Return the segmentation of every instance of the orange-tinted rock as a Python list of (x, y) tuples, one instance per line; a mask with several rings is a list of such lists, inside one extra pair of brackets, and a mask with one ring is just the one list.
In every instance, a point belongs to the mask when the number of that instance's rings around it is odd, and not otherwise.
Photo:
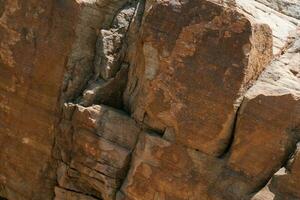
[(197, 1), (157, 1), (147, 2), (143, 22), (141, 27), (140, 42), (137, 47), (137, 56), (133, 59), (127, 89), (125, 95), (125, 101), (135, 119), (144, 123), (153, 129), (163, 132), (167, 129), (166, 138), (212, 155), (221, 155), (228, 145), (235, 116), (235, 110), (234, 105), (251, 80), (256, 78), (272, 57), (272, 42), (270, 29), (266, 25), (251, 24), (246, 17), (234, 10), (226, 9), (221, 6), (205, 0)]
[(300, 160), (299, 145), (298, 148), (290, 162), (288, 166), (286, 166), (286, 173), (280, 174), (275, 174), (271, 181), (270, 186), (269, 186), (271, 191), (275, 193), (277, 195), (286, 196), (290, 196), (294, 198), (295, 199), (299, 199), (300, 197), (299, 185), (300, 177)]
[[(135, 200), (247, 200), (300, 200), (299, 185), (299, 153), (295, 148), (300, 136), (300, 81), (299, 54), (300, 40), (291, 37), (290, 32), (296, 29), (300, 20), (288, 16), (298, 17), (297, 4), (283, 0), (146, 0), (25, 0), (0, 0), (0, 147), (0, 199), (19, 200), (38, 200), (42, 199), (71, 200), (120, 199)], [(272, 46), (277, 57), (267, 66), (272, 56)], [(256, 82), (256, 77), (267, 67)], [(256, 20), (269, 25), (257, 24)], [(129, 81), (127, 85), (127, 75), (129, 68)], [(280, 8), (283, 3), (288, 7)]]
[(217, 178), (222, 166), (222, 161), (212, 157), (207, 156), (194, 150), (188, 149), (180, 145), (173, 144), (157, 136), (152, 136), (148, 134), (142, 134), (140, 138), (133, 156), (133, 160), (126, 180), (117, 199), (147, 200), (150, 199), (181, 200), (189, 199), (196, 200), (209, 199), (208, 188)]
[(267, 186), (265, 187), (254, 196), (251, 200), (269, 200), (273, 199), (278, 200), (296, 200), (300, 199), (299, 186), (298, 184), (300, 180), (300, 176), (299, 169), (300, 171), (299, 152), (299, 144), (298, 142), (297, 147), (297, 148), (293, 155), (287, 163), (287, 164), (276, 173), (274, 175)]
[(255, 180), (257, 186), (259, 186), (263, 180), (267, 181), (283, 164), (292, 151), (296, 141), (292, 131), (294, 117), (292, 113), (298, 109), (297, 102), (290, 96), (269, 97), (263, 96), (259, 96), (248, 102), (244, 101), (239, 113), (235, 133), (234, 140), (229, 159), (229, 166), (235, 170), (248, 176)]
[(54, 194), (53, 188), (55, 181), (54, 165), (49, 165), (52, 159), (51, 152), (54, 140), (54, 126), (58, 118), (57, 112), (60, 89), (63, 77), (65, 61), (71, 50), (71, 46), (75, 39), (74, 29), (76, 25), (79, 9), (79, 5), (74, 1), (53, 1), (43, 0), (39, 1), (31, 0), (26, 1), (20, 0), (5, 0), (0, 3), (0, 115), (0, 144), (2, 148), (0, 152), (0, 195), (15, 200), (51, 199)]
[[(229, 167), (238, 172), (244, 174), (252, 180), (252, 184), (259, 188), (263, 182), (267, 183), (274, 173), (278, 171), (287, 161), (294, 150), (300, 135), (299, 129), (300, 125), (300, 78), (298, 74), (300, 71), (300, 67), (299, 63), (300, 55), (298, 50), (300, 46), (300, 40), (296, 39), (290, 48), (279, 58), (273, 61), (262, 74), (254, 85), (246, 94), (244, 101), (241, 106), (239, 113), (235, 131), (235, 135), (228, 163)], [(298, 188), (294, 185), (293, 189), (298, 190)]]
[[(121, 111), (105, 106), (100, 106), (96, 105), (91, 107), (86, 108), (78, 105), (70, 104), (65, 104), (63, 115), (64, 118), (60, 124), (61, 129), (56, 141), (57, 158), (62, 160), (57, 171), (57, 178), (59, 187), (69, 190), (75, 191), (80, 194), (84, 194), (107, 200), (113, 200), (117, 191), (126, 175), (131, 157), (131, 153), (134, 148), (141, 129), (137, 125), (134, 120)], [(60, 199), (60, 196), (55, 197)]]
[[(88, 75), (80, 72), (85, 72), (93, 61), (97, 37), (97, 29), (108, 26), (114, 15), (126, 1), (113, 1), (57, 0), (53, 1), (45, 0), (40, 1), (32, 0), (25, 1), (19, 0), (0, 0), (0, 7), (0, 122), (0, 144), (4, 147), (0, 154), (0, 195), (14, 200), (51, 199), (54, 195), (55, 171), (51, 153), (55, 136), (55, 128), (60, 117), (58, 112), (59, 108), (59, 99), (61, 95), (61, 87), (67, 95), (63, 95), (63, 99), (72, 98), (81, 91), (81, 86)], [(65, 79), (66, 84), (62, 85), (66, 67), (73, 75), (80, 74), (77, 78), (75, 75), (69, 83), (68, 72)], [(69, 138), (64, 138), (68, 143)]]

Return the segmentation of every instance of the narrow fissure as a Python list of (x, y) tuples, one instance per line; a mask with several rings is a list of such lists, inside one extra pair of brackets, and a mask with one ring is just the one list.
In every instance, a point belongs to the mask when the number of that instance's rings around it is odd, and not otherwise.
[[(97, 40), (94, 50), (95, 56), (92, 62), (92, 72), (88, 76), (84, 86), (79, 86), (82, 88), (80, 93), (76, 93), (80, 94), (72, 97), (74, 105), (80, 105), (86, 107), (93, 105), (106, 104), (106, 102), (113, 101), (112, 99), (108, 99), (104, 101), (101, 101), (101, 97), (97, 97), (97, 95), (105, 95), (113, 89), (117, 90), (108, 98), (115, 98), (114, 95), (118, 95), (122, 98), (124, 89), (119, 87), (123, 87), (127, 84), (128, 68), (131, 66), (128, 63), (124, 72), (124, 57), (126, 56), (127, 40), (128, 34), (132, 21), (134, 17), (138, 17), (139, 24), (143, 15), (141, 12), (141, 4), (143, 10), (145, 4), (144, 0), (137, 1), (135, 0), (133, 1), (129, 1), (116, 12), (117, 14), (114, 16), (110, 25), (110, 29), (104, 29), (100, 30), (104, 33), (107, 31), (112, 31), (112, 35), (116, 33), (120, 30), (125, 28), (123, 35), (121, 38), (121, 43), (111, 51), (117, 53), (113, 56), (117, 55), (115, 60), (118, 70), (111, 78), (109, 74), (103, 74), (103, 70), (99, 69), (99, 64), (103, 66), (103, 62), (105, 64), (105, 59), (103, 52), (105, 52), (105, 38), (102, 38), (104, 43), (99, 46), (99, 43), (101, 39), (99, 33)], [(124, 174), (120, 178), (111, 176), (108, 176), (103, 172), (96, 170), (99, 174), (112, 178), (120, 179), (120, 183), (117, 187), (116, 191), (118, 191), (122, 185), (130, 167), (131, 155), (127, 166), (125, 166)], [(71, 189), (60, 186), (56, 179), (56, 185), (59, 187), (71, 192), (75, 192), (81, 194), (87, 195), (97, 199), (100, 198), (93, 195), (87, 194), (83, 191), (75, 191)], [(62, 137), (61, 134), (55, 134), (53, 150), (60, 151), (63, 149), (58, 148), (58, 139), (55, 137)], [(63, 109), (61, 108), (59, 112), (61, 117), (58, 120), (57, 125), (57, 131), (61, 131), (58, 127), (65, 120), (63, 114)], [(125, 111), (123, 101), (114, 105), (108, 105), (120, 110)], [(117, 23), (119, 15), (126, 18), (127, 14), (129, 15), (128, 22), (121, 21)], [(83, 100), (90, 94), (94, 95), (88, 103), (83, 103)], [(59, 161), (70, 167), (68, 163), (66, 163), (61, 159), (54, 158), (59, 165)], [(66, 103), (72, 103), (67, 100), (68, 99), (60, 98), (66, 102), (60, 104), (62, 107), (66, 105)], [(116, 88), (110, 88), (109, 84), (115, 87), (120, 81), (123, 86), (116, 86)], [(92, 91), (88, 88), (94, 83), (95, 87), (91, 89), (97, 89)], [(130, 15), (130, 9), (133, 9), (134, 6), (134, 10), (131, 17)], [(71, 72), (70, 76), (75, 76), (77, 75)], [(83, 165), (91, 170), (95, 170), (90, 167)], [(70, 77), (70, 81), (76, 77)], [(71, 119), (67, 119), (72, 123), (72, 116)], [(112, 44), (116, 41), (111, 40)], [(108, 162), (106, 166), (110, 166)], [(125, 78), (125, 81), (120, 80)], [(72, 157), (73, 153), (72, 152), (70, 156)], [(102, 194), (105, 196), (109, 194)], [(104, 88), (108, 86), (108, 89)], [(74, 145), (73, 141), (71, 145)], [(104, 86), (103, 89), (100, 87)], [(73, 140), (72, 138), (68, 138)], [(78, 172), (79, 174), (82, 172)], [(111, 141), (116, 144), (115, 142)]]
[(58, 188), (60, 188), (67, 191), (78, 194), (82, 195), (89, 196), (98, 200), (103, 200), (103, 199), (91, 194), (86, 193), (77, 191), (75, 190), (70, 189), (61, 187)]
[(236, 128), (239, 116), (241, 107), (243, 104), (243, 99), (241, 103), (241, 104), (237, 107), (234, 118), (231, 131), (230, 137), (228, 141), (227, 147), (224, 149), (223, 153), (218, 156), (218, 158), (222, 159), (226, 159), (226, 158), (229, 154), (230, 152), (235, 138)]

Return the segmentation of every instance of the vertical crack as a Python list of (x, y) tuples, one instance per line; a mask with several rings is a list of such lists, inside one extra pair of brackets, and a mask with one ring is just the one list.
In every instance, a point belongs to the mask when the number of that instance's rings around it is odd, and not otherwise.
[(239, 116), (239, 115), (241, 108), (242, 104), (243, 106), (243, 99), (241, 103), (236, 109), (236, 110), (232, 126), (230, 137), (228, 141), (227, 147), (224, 149), (223, 153), (218, 156), (218, 158), (223, 159), (225, 159), (229, 154), (231, 150), (235, 137), (236, 128)]

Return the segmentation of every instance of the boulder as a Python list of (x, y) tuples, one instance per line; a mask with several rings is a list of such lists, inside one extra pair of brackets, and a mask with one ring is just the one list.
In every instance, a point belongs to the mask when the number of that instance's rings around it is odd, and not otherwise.
[(136, 50), (138, 54), (132, 58), (127, 87), (124, 96), (125, 104), (136, 120), (145, 124), (152, 129), (162, 133), (167, 132), (164, 136), (168, 140), (183, 144), (191, 148), (199, 150), (208, 154), (218, 156), (222, 154), (227, 147), (232, 134), (232, 127), (235, 119), (236, 107), (239, 99), (252, 81), (257, 78), (260, 73), (272, 57), (272, 38), (270, 28), (266, 25), (252, 23), (242, 14), (236, 10), (227, 8), (209, 1), (201, 0), (197, 1), (147, 1)]

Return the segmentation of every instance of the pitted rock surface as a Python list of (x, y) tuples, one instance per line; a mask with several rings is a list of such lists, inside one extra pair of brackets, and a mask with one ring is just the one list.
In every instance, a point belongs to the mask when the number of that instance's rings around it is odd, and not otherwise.
[(299, 0), (47, 0), (0, 0), (0, 199), (9, 200), (217, 200), (299, 200), (300, 162), (299, 154), (300, 124), (300, 57)]

